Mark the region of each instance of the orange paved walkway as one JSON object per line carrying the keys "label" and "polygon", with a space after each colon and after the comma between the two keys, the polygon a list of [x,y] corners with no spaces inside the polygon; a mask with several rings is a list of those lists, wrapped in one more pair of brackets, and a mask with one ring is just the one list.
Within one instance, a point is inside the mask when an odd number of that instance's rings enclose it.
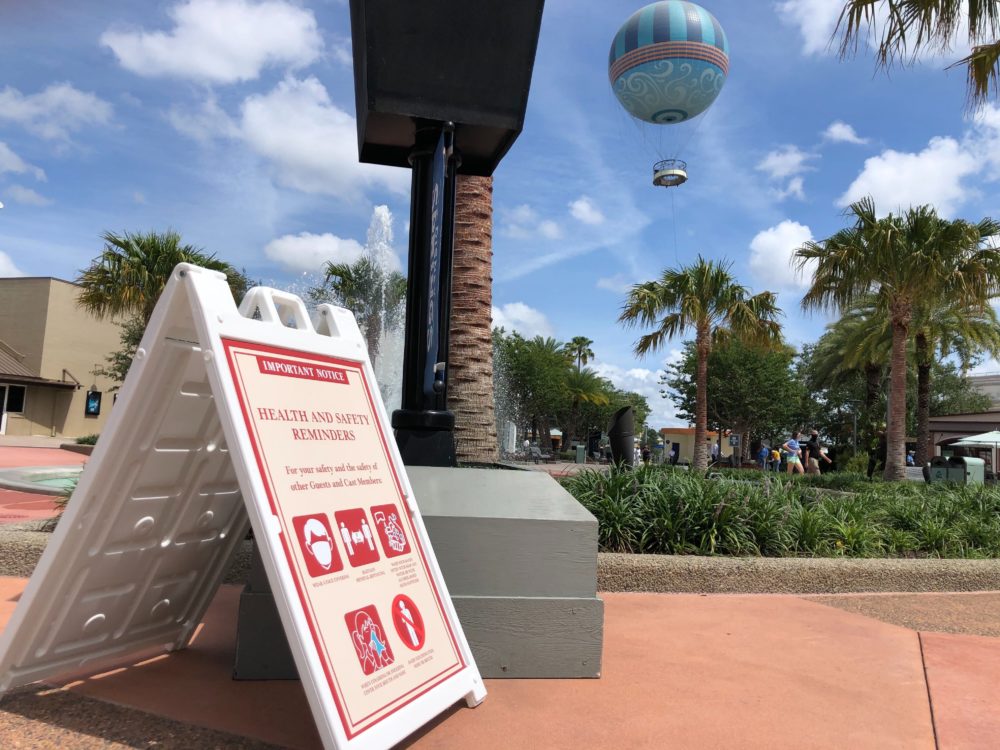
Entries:
{"label": "orange paved walkway", "polygon": [[[606,626],[603,677],[599,680],[487,680],[488,700],[476,710],[455,708],[406,746],[423,750],[442,748],[665,748],[935,748],[929,694],[941,748],[1000,748],[1000,725],[995,706],[1000,676],[1000,639],[918,632],[791,596],[729,596],[606,594]],[[232,682],[231,677],[238,587],[222,587],[190,649],[66,686],[81,693],[183,721],[295,748],[320,747],[299,682]],[[0,627],[7,621],[25,581],[0,577]],[[927,663],[928,689],[921,654],[921,639]]]}

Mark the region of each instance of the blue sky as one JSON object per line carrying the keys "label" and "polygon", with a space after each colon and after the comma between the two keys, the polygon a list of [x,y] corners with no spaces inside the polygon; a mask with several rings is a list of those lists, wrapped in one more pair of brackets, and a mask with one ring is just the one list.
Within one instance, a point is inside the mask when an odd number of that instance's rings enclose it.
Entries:
{"label": "blue sky", "polygon": [[[803,282],[789,267],[790,252],[807,238],[821,239],[843,226],[842,206],[870,193],[881,211],[930,202],[946,217],[1000,216],[1000,109],[988,107],[973,118],[964,111],[964,71],[943,69],[962,48],[885,75],[863,47],[857,59],[841,62],[827,45],[841,0],[705,1],[727,32],[731,48],[730,75],[718,100],[701,120],[676,126],[638,126],[619,107],[606,80],[607,50],[618,27],[642,2],[547,0],[524,131],[495,175],[494,300],[496,321],[525,334],[593,338],[597,369],[617,384],[650,395],[653,427],[675,423],[671,402],[658,398],[658,372],[681,344],[637,361],[630,351],[637,334],[615,324],[627,287],[698,255],[732,261],[734,274],[755,291],[779,291],[788,338],[795,343],[817,339],[826,320],[799,312]],[[326,259],[351,260],[360,252],[375,206],[386,205],[394,218],[396,251],[405,257],[410,178],[407,171],[357,164],[348,4],[337,0],[199,0],[142,2],[0,3],[0,202],[0,275],[49,275],[70,279],[100,252],[102,232],[176,229],[188,241],[276,285],[295,284]],[[678,150],[689,164],[690,182],[671,191],[651,186],[651,163]]]}

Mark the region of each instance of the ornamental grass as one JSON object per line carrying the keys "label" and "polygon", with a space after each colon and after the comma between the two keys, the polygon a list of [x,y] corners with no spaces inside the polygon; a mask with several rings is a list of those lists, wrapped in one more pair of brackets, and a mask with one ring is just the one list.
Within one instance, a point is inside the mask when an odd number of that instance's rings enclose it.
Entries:
{"label": "ornamental grass", "polygon": [[803,477],[747,472],[706,475],[645,465],[632,470],[612,467],[608,472],[586,471],[564,480],[564,487],[599,520],[599,543],[602,551],[660,554],[789,557],[891,557],[1000,558],[1000,490],[991,486],[872,482],[858,475]]}

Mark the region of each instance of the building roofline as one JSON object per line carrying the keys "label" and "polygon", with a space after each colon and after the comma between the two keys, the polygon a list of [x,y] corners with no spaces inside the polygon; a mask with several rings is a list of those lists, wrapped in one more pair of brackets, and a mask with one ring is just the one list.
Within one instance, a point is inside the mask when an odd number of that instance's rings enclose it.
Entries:
{"label": "building roofline", "polygon": [[936,420],[949,419],[955,417],[969,416],[992,415],[1000,416],[1000,409],[988,409],[983,411],[958,413],[934,416],[930,417],[931,420]]}
{"label": "building roofline", "polygon": [[75,282],[51,276],[12,276],[10,277],[0,277],[0,282],[7,281],[18,281],[41,280],[47,280],[54,281],[78,287],[81,286]]}

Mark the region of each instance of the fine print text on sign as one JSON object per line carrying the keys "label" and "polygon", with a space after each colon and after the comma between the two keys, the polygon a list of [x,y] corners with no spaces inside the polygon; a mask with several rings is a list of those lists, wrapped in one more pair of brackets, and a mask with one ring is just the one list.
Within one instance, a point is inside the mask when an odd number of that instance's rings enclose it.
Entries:
{"label": "fine print text on sign", "polygon": [[348,738],[353,738],[462,670],[466,665],[406,506],[405,500],[361,363],[223,338],[223,345],[270,508],[281,525],[281,543],[313,641]]}

